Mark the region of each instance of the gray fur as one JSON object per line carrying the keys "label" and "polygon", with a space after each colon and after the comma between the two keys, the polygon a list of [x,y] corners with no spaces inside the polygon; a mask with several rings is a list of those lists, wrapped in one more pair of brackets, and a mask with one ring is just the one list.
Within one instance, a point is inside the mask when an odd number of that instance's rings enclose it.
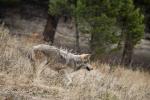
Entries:
{"label": "gray fur", "polygon": [[84,62],[81,58],[81,55],[77,55],[70,52],[66,49],[58,48],[57,47],[43,44],[39,44],[41,45],[33,46],[32,53],[32,57],[34,60],[35,56],[35,51],[39,51],[43,53],[47,58],[47,63],[49,62],[49,58],[54,59],[58,60],[57,61],[62,63],[63,64],[68,66],[69,67],[73,68],[74,70],[78,70],[82,68],[86,68],[87,70],[91,70],[92,68],[92,67],[88,62]]}

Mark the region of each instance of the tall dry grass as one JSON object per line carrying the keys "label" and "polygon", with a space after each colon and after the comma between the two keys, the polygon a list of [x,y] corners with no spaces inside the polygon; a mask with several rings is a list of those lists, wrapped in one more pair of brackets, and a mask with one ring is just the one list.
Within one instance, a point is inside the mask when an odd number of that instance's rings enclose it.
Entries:
{"label": "tall dry grass", "polygon": [[47,66],[43,69],[37,65],[37,71],[43,70],[36,76],[38,77],[31,77],[35,74],[28,58],[28,53],[30,52],[30,48],[34,45],[38,44],[39,42],[32,41],[28,41],[28,38],[21,37],[19,38],[10,36],[5,28],[1,28],[0,31],[0,88],[0,100],[6,100],[4,99],[15,100],[13,99],[20,100],[150,100],[150,75],[147,73],[138,71],[134,71],[118,66],[112,70],[111,66],[108,64],[102,64],[98,62],[92,62],[94,69],[93,71],[80,70],[76,72],[70,72],[66,70],[67,73],[59,73],[49,68],[54,65]]}

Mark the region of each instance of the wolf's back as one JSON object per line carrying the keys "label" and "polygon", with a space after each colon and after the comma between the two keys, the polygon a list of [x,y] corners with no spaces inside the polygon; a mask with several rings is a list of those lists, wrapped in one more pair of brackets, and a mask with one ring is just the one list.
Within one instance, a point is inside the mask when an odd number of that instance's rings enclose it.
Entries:
{"label": "wolf's back", "polygon": [[36,52],[38,51],[45,55],[45,58],[46,56],[48,60],[55,60],[59,58],[59,49],[53,46],[48,45],[44,44],[39,44],[41,45],[33,46],[33,54],[32,52],[34,58],[34,55],[38,54]]}
{"label": "wolf's back", "polygon": [[39,44],[41,45],[33,46],[34,51],[35,50],[45,51],[49,52],[54,51],[58,51],[58,48],[57,48],[53,46],[43,44]]}

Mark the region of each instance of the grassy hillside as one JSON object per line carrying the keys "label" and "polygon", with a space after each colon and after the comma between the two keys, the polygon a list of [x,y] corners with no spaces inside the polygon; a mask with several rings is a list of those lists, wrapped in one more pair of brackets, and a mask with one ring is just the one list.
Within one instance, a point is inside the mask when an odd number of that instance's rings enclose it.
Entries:
{"label": "grassy hillside", "polygon": [[[36,38],[36,35],[30,35],[26,37],[19,37],[11,36],[7,33],[9,32],[6,28],[0,27],[0,84],[0,100],[150,100],[150,76],[148,73],[126,69],[120,66],[113,66],[114,70],[111,70],[111,66],[107,64],[102,64],[98,62],[91,62],[94,68],[92,71],[80,70],[76,72],[63,74],[63,72],[58,73],[50,68],[52,65],[45,68],[41,73],[37,73],[37,77],[33,77],[34,73],[33,69],[28,58],[28,54],[32,46],[43,42],[40,38]],[[37,66],[39,72],[41,70],[40,66]]]}

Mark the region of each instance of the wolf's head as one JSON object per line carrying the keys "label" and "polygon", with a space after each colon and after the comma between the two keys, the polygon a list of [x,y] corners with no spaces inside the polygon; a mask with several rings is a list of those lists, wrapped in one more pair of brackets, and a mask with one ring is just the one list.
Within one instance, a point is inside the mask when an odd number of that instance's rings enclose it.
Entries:
{"label": "wolf's head", "polygon": [[82,61],[89,61],[90,60],[91,54],[81,54],[80,56]]}
{"label": "wolf's head", "polygon": [[80,56],[82,63],[82,67],[85,68],[90,71],[91,70],[93,70],[93,67],[89,64],[90,60],[91,54],[81,54]]}

